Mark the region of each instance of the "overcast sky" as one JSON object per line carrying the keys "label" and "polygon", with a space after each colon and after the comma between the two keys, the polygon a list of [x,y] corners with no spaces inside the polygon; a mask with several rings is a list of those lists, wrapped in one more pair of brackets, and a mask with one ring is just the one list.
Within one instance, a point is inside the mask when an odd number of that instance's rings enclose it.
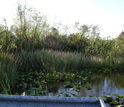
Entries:
{"label": "overcast sky", "polygon": [[124,30],[124,0],[1,0],[0,3],[0,20],[1,22],[2,18],[6,18],[8,25],[11,25],[16,14],[17,2],[18,1],[23,4],[26,2],[27,7],[30,7],[35,8],[42,13],[47,16],[48,21],[51,23],[61,23],[65,25],[70,25],[68,26],[74,25],[75,22],[79,22],[81,24],[86,24],[91,25],[91,24],[95,25],[99,25],[101,29],[101,33],[102,37],[105,37],[110,36],[114,38],[114,37],[118,36],[121,31]]}

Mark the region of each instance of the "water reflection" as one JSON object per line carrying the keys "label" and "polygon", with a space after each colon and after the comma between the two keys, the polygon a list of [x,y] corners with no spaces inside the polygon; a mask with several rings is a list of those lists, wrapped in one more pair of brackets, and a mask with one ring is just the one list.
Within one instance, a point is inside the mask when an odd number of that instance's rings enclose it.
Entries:
{"label": "water reflection", "polygon": [[124,95],[124,74],[116,74],[114,75],[94,75],[92,81],[91,85],[92,89],[90,90],[88,90],[84,88],[81,89],[80,96],[102,96],[106,95],[119,94]]}
{"label": "water reflection", "polygon": [[67,89],[64,87],[64,83],[62,82],[58,83],[47,84],[49,85],[47,86],[49,91],[48,94],[48,96],[52,96],[61,97],[74,97],[79,96],[79,92],[78,94],[73,88],[71,89]]}
{"label": "water reflection", "polygon": [[63,82],[61,83],[48,84],[48,89],[50,93],[48,93],[48,96],[61,96],[65,95],[60,93],[63,93],[68,94],[70,96],[74,95],[82,97],[93,96],[101,96],[108,95],[117,94],[124,95],[124,74],[114,74],[109,75],[94,75],[92,76],[91,87],[92,87],[91,90],[87,90],[87,89],[82,87],[79,94],[78,92],[77,94],[77,92],[73,90],[67,89],[64,87],[64,83]]}

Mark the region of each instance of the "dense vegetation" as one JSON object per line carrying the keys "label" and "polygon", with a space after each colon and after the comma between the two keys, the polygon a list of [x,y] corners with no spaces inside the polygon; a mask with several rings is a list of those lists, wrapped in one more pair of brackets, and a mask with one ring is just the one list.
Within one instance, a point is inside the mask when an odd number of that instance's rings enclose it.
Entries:
{"label": "dense vegetation", "polygon": [[[89,25],[81,25],[77,23],[75,25],[75,33],[71,33],[61,32],[59,28],[52,26],[48,24],[45,17],[40,15],[37,11],[32,9],[28,9],[24,6],[18,5],[17,16],[14,24],[8,29],[5,19],[3,24],[0,25],[0,93],[13,94],[19,94],[23,92],[27,91],[27,93],[33,89],[39,90],[40,87],[40,93],[34,95],[43,95],[44,92],[41,91],[47,87],[43,85],[49,82],[61,81],[68,82],[72,81],[72,82],[76,81],[75,84],[81,85],[85,83],[90,79],[86,78],[92,73],[103,72],[108,72],[113,71],[111,72],[124,71],[124,32],[121,33],[117,38],[113,39],[101,39],[99,29],[97,26]],[[66,85],[68,87],[67,82]]]}

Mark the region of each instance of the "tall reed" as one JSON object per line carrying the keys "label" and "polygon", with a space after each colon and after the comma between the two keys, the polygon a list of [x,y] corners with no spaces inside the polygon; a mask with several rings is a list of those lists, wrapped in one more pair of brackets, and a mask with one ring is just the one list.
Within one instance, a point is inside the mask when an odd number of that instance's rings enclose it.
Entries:
{"label": "tall reed", "polygon": [[6,53],[1,53],[0,56],[0,93],[9,94],[11,94],[12,90],[12,88],[13,88],[16,81],[17,71],[16,65],[16,61],[13,56],[14,55],[4,54]]}

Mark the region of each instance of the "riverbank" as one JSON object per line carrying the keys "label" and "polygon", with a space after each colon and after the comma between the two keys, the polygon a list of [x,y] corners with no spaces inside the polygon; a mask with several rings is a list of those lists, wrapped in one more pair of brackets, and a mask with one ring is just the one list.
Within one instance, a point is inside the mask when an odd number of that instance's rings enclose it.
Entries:
{"label": "riverbank", "polygon": [[47,84],[51,83],[55,83],[64,82],[64,86],[67,88],[73,88],[73,86],[75,86],[77,91],[79,91],[82,86],[88,89],[93,88],[87,85],[88,84],[89,84],[92,78],[93,73],[94,74],[109,74],[121,71],[123,70],[123,61],[121,62],[115,58],[115,60],[105,58],[100,58],[93,56],[88,56],[81,54],[83,53],[71,52],[65,52],[49,50],[38,50],[40,51],[30,52],[25,52],[17,54],[13,54],[3,53],[0,54],[0,77],[1,83],[0,81],[1,89],[1,93],[6,94],[20,94],[24,92],[26,92],[29,96],[30,94],[35,95],[44,95],[49,91],[47,85]]}

